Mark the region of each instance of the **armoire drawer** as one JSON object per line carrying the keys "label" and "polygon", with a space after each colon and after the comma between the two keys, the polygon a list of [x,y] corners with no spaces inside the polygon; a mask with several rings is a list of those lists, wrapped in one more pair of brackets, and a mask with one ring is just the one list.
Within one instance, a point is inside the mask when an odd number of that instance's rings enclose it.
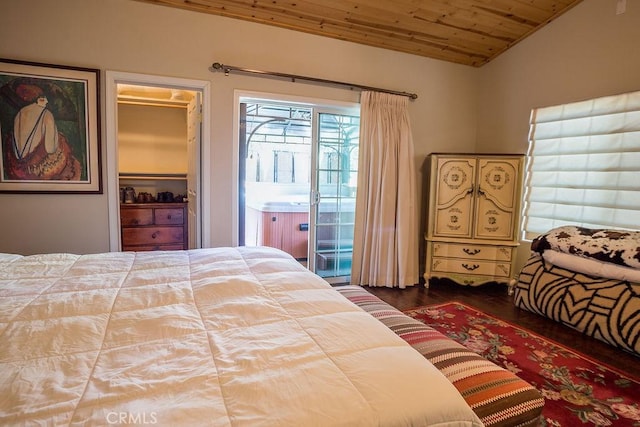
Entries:
{"label": "armoire drawer", "polygon": [[506,278],[510,276],[511,270],[511,262],[495,262],[479,260],[468,260],[456,258],[437,258],[433,257],[431,265],[431,271],[439,273],[454,273],[501,277]]}
{"label": "armoire drawer", "polygon": [[432,242],[432,257],[438,257],[485,260],[492,261],[500,261],[511,262],[513,255],[513,247],[505,246],[500,246],[468,244]]}

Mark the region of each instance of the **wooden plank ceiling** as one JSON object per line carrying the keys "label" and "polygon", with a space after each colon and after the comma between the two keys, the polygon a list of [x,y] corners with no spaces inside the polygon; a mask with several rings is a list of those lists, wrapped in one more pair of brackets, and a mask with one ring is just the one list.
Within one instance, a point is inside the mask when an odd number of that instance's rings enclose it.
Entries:
{"label": "wooden plank ceiling", "polygon": [[136,0],[158,5],[162,5],[250,21],[382,48],[478,67],[483,65],[576,5],[583,0]]}

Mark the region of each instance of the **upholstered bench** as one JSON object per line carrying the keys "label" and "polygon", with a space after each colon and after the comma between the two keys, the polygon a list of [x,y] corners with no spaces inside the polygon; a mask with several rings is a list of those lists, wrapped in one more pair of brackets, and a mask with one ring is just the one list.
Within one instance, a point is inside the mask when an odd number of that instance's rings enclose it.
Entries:
{"label": "upholstered bench", "polygon": [[411,345],[444,374],[459,391],[470,406],[486,426],[531,426],[538,425],[544,404],[544,400],[539,391],[516,375],[497,365],[419,321],[409,317],[359,286],[336,286],[340,293],[383,323]]}
{"label": "upholstered bench", "polygon": [[640,355],[640,232],[629,230],[590,229],[576,226],[565,226],[551,230],[533,240],[531,256],[520,271],[515,288],[514,305],[556,321],[618,348]]}

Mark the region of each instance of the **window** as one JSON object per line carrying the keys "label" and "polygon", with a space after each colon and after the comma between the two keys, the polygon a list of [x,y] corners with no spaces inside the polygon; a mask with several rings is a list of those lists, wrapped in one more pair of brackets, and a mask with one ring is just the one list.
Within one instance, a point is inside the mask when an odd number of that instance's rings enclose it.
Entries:
{"label": "window", "polygon": [[566,225],[577,225],[592,228],[617,228],[640,229],[640,95],[640,91],[551,107],[534,109],[531,114],[525,190],[523,227],[525,239],[530,239],[553,228]]}

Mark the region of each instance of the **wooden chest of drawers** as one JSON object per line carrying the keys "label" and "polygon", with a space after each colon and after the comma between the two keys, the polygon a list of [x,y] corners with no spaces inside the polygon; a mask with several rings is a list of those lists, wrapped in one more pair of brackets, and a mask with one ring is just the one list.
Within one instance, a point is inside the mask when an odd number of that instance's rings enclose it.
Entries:
{"label": "wooden chest of drawers", "polygon": [[188,248],[187,203],[148,203],[136,204],[121,204],[120,212],[121,218],[121,238],[123,251],[183,250]]}

